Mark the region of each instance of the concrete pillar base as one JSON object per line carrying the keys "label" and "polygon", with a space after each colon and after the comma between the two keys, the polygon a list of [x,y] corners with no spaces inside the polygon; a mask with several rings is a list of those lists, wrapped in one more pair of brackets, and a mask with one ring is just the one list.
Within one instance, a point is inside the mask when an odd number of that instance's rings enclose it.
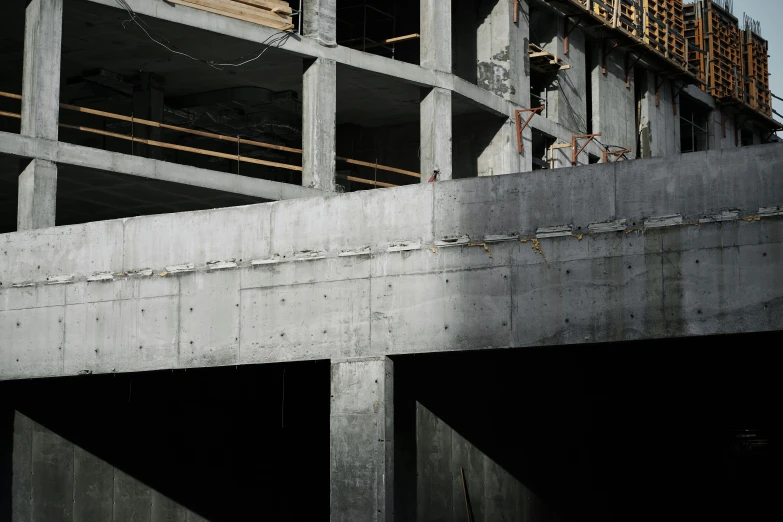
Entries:
{"label": "concrete pillar base", "polygon": [[446,89],[434,88],[423,91],[420,109],[421,114],[420,123],[420,137],[421,149],[420,153],[421,165],[421,182],[426,184],[434,172],[438,172],[437,181],[452,180],[452,93]]}
{"label": "concrete pillar base", "polygon": [[393,363],[387,356],[375,359],[352,360],[341,362],[333,361],[331,368],[331,410],[330,414],[331,450],[330,468],[331,482],[330,521],[335,522],[351,522],[356,521],[391,522],[394,518],[393,512],[394,498],[393,490],[394,476],[393,470],[394,462]]}
{"label": "concrete pillar base", "polygon": [[55,226],[57,178],[57,165],[46,160],[33,159],[20,175],[18,181],[18,198],[17,227],[18,231],[51,227]]}

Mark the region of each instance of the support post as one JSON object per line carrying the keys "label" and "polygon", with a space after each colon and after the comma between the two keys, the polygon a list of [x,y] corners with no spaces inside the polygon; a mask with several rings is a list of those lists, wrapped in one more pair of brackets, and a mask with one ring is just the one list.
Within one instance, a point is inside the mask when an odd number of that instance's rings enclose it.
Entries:
{"label": "support post", "polygon": [[451,0],[421,0],[420,11],[420,66],[426,68],[449,73],[452,72],[452,19]]}
{"label": "support post", "polygon": [[304,64],[302,118],[302,145],[303,149],[302,164],[302,185],[330,192],[335,191],[336,123],[336,62],[322,57],[315,60],[306,60]]}
{"label": "support post", "polygon": [[420,149],[421,183],[427,183],[433,174],[437,173],[436,180],[439,181],[452,179],[452,92],[445,89],[434,88],[430,89],[423,89],[420,107]]}
{"label": "support post", "polygon": [[337,45],[336,38],[336,0],[304,0],[303,11],[303,35],[313,39],[323,46],[334,47]]}
{"label": "support post", "polygon": [[17,227],[18,231],[51,227],[55,226],[56,206],[57,166],[53,163],[45,160],[33,159],[18,177],[18,196]]}
{"label": "support post", "polygon": [[[30,0],[26,6],[21,117],[21,135],[55,141],[58,139],[63,5],[63,0]],[[57,168],[54,163],[35,159],[23,169],[18,181],[18,200],[17,225],[19,230],[50,227],[55,225]]]}
{"label": "support post", "polygon": [[332,361],[331,369],[330,454],[330,522],[351,522],[355,521],[392,522],[394,518],[394,456],[393,363],[387,356],[378,358],[341,361]]}

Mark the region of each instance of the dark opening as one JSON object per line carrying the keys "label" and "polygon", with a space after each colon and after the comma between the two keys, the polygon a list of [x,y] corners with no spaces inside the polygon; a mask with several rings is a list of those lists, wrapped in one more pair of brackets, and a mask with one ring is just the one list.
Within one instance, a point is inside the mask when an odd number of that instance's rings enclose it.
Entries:
{"label": "dark opening", "polygon": [[[85,520],[112,520],[122,520],[123,510],[149,513],[151,505],[157,508],[165,496],[183,518],[187,511],[211,521],[263,520],[326,520],[329,516],[329,362],[299,363],[163,372],[74,377],[0,383],[0,451],[0,486],[0,520],[10,520],[8,477],[8,430],[15,411],[34,422],[31,448],[27,443],[29,434],[20,429],[14,434],[16,451],[32,451],[31,461],[15,463],[16,473],[31,473],[36,494],[30,501],[38,520],[63,520],[62,513],[74,509],[73,498],[90,499],[80,507],[93,515]],[[57,516],[45,517],[60,505],[68,508]],[[153,503],[150,488],[160,494]]]}
{"label": "dark opening", "polygon": [[344,1],[337,0],[336,5],[337,44],[393,59],[415,64],[419,64],[419,38],[415,36],[420,33],[419,0],[406,0],[396,1],[388,0]]}
{"label": "dark opening", "polygon": [[554,168],[553,161],[554,163],[553,151],[550,147],[555,144],[556,138],[548,135],[534,128],[532,134],[532,153],[533,171],[537,170],[550,169]]}
{"label": "dark opening", "polygon": [[684,153],[703,151],[707,150],[709,137],[708,127],[711,110],[683,91],[680,95],[680,128],[681,152]]}

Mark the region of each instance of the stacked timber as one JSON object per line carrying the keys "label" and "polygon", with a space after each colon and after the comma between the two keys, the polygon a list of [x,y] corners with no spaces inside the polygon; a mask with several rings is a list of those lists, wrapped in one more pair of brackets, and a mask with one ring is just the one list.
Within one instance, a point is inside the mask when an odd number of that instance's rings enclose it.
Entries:
{"label": "stacked timber", "polygon": [[279,0],[167,0],[172,3],[179,4],[194,8],[269,27],[279,30],[288,30],[294,27],[291,18],[292,10],[287,2]]}
{"label": "stacked timber", "polygon": [[638,0],[592,0],[592,7],[593,11],[598,17],[603,19],[607,24],[620,29],[632,36],[641,37],[641,20],[643,11]]}
{"label": "stacked timber", "polygon": [[769,65],[768,42],[758,34],[758,25],[751,24],[746,19],[745,29],[742,33],[745,89],[748,97],[747,102],[753,108],[770,116],[772,115],[771,98],[769,83]]}
{"label": "stacked timber", "polygon": [[706,52],[707,56],[704,62],[708,86],[702,87],[718,99],[732,98],[744,101],[744,89],[739,88],[744,69],[741,41],[742,37],[737,18],[727,10],[711,0],[698,0],[696,3],[684,5],[689,43],[698,46]]}
{"label": "stacked timber", "polygon": [[682,66],[687,63],[684,13],[683,0],[644,0],[644,42],[651,47]]}

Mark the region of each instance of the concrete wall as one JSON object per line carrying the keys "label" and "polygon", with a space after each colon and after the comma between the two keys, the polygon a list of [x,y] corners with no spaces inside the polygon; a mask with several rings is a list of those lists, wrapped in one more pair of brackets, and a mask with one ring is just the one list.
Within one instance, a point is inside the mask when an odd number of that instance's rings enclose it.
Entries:
{"label": "concrete wall", "polygon": [[[146,217],[0,235],[0,304],[0,374],[4,378],[115,372],[418,352],[562,344],[777,329],[781,327],[781,222],[778,218],[656,228],[655,217],[679,214],[687,224],[729,208],[751,216],[783,202],[783,182],[777,174],[783,161],[783,146],[771,145],[549,172],[498,176],[200,212]],[[588,234],[590,224],[626,219],[617,232]],[[573,225],[565,237],[532,239],[557,225]],[[229,261],[222,271],[207,263]],[[182,272],[174,265],[192,264]],[[488,246],[466,246],[468,241]]]}
{"label": "concrete wall", "polygon": [[614,43],[604,42],[607,47],[606,51],[602,51],[601,44],[592,47],[593,56],[591,63],[595,65],[592,74],[592,87],[593,133],[601,132],[603,136],[598,139],[606,145],[628,148],[632,150],[630,157],[634,158],[636,154],[636,110],[634,92],[634,79],[632,70],[630,88],[626,88],[625,77],[625,53],[617,48],[606,57],[606,66],[607,74],[602,74],[602,53],[607,51]]}

